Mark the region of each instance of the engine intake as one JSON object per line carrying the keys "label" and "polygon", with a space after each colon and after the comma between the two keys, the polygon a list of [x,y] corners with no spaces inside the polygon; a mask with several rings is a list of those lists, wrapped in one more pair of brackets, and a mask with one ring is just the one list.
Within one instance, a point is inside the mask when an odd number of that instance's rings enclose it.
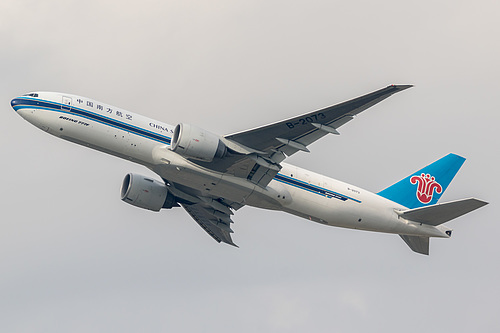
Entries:
{"label": "engine intake", "polygon": [[134,206],[154,211],[158,211],[164,208],[169,209],[176,205],[175,197],[168,191],[168,187],[163,183],[138,174],[129,173],[124,178],[121,189],[121,200]]}
{"label": "engine intake", "polygon": [[175,128],[171,144],[171,150],[185,157],[206,162],[210,162],[217,158],[221,158],[225,156],[227,151],[227,148],[218,136],[201,128],[188,124],[179,123]]}

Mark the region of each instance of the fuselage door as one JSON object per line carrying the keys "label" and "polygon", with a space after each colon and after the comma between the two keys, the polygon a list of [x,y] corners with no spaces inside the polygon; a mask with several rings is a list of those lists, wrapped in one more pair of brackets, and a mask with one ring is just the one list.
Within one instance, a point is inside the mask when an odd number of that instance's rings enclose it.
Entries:
{"label": "fuselage door", "polygon": [[66,111],[70,111],[72,107],[72,99],[69,97],[64,96],[63,95],[62,100],[61,110]]}

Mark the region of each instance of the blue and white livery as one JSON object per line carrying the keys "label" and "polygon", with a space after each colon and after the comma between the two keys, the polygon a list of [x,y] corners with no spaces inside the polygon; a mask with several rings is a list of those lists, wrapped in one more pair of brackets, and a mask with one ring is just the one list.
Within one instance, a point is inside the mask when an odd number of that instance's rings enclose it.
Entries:
{"label": "blue and white livery", "polygon": [[429,237],[450,238],[451,230],[442,224],[485,205],[484,201],[473,198],[438,204],[440,198],[464,162],[464,158],[454,154],[450,154],[376,194],[357,187],[283,162],[289,156],[299,151],[309,152],[308,145],[329,134],[339,135],[338,129],[363,111],[396,93],[412,86],[406,85],[392,85],[345,102],[268,125],[224,136],[217,135],[198,127],[183,123],[173,126],[91,99],[75,95],[50,92],[35,92],[14,98],[10,103],[16,112],[26,120],[49,134],[144,165],[162,178],[163,182],[137,174],[126,174],[121,190],[121,199],[131,205],[154,211],[182,206],[201,227],[217,241],[233,245],[231,224],[234,212],[245,205],[287,212],[322,224],[347,228],[398,234],[414,252],[429,254]]}

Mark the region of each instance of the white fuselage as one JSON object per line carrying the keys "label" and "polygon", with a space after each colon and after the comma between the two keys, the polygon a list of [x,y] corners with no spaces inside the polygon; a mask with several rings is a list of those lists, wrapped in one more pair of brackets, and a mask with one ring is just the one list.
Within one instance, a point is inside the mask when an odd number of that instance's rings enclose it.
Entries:
{"label": "white fuselage", "polygon": [[34,97],[18,97],[30,101],[30,105],[17,108],[13,106],[22,117],[39,128],[58,137],[144,165],[169,181],[194,189],[202,195],[226,198],[233,202],[267,209],[280,210],[323,224],[347,228],[419,236],[448,237],[440,228],[411,222],[400,218],[396,211],[407,209],[401,205],[370,192],[325,176],[282,162],[283,167],[267,187],[263,188],[245,179],[228,174],[216,172],[194,163],[169,149],[174,126],[167,124],[112,106],[79,96],[67,94],[40,92]]}

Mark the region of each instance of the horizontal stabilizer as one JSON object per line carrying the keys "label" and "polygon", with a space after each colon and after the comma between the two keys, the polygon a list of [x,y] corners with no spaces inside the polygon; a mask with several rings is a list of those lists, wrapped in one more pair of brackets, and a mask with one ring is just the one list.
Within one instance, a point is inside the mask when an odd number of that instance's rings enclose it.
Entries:
{"label": "horizontal stabilizer", "polygon": [[404,219],[415,222],[435,226],[442,224],[488,204],[487,202],[474,198],[470,198],[430,206],[418,208],[400,212],[396,212]]}
{"label": "horizontal stabilizer", "polygon": [[416,236],[400,235],[400,236],[411,249],[415,252],[426,255],[429,255],[429,237],[420,236]]}

